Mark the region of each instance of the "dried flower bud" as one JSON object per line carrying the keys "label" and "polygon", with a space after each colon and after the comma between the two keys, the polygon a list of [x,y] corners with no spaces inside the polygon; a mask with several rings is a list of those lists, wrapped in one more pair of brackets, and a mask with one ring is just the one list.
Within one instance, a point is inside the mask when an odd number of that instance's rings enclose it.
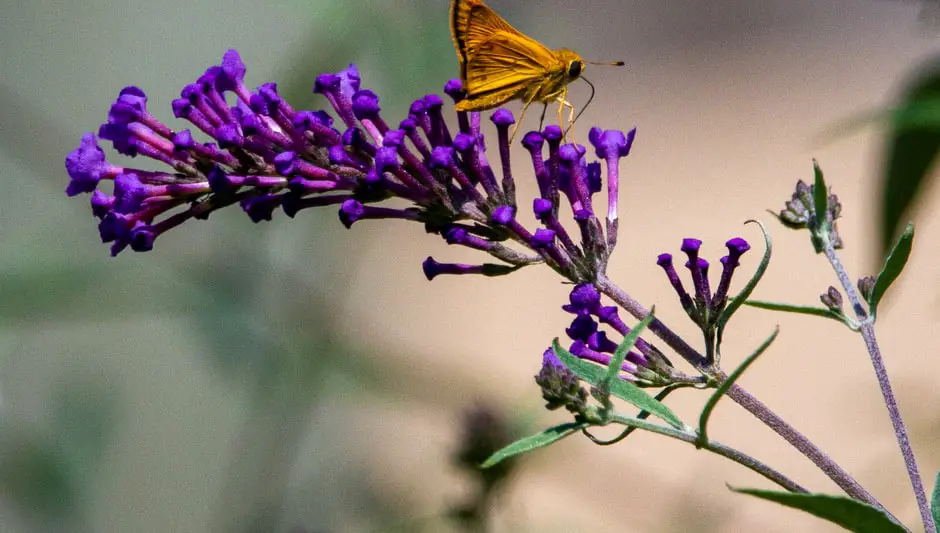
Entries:
{"label": "dried flower bud", "polygon": [[876,276],[867,276],[858,280],[857,286],[862,296],[866,301],[870,300],[873,291],[875,286],[876,280]]}
{"label": "dried flower bud", "polygon": [[834,286],[830,286],[825,294],[820,295],[820,299],[823,304],[833,312],[841,313],[843,306],[843,298],[841,294]]}

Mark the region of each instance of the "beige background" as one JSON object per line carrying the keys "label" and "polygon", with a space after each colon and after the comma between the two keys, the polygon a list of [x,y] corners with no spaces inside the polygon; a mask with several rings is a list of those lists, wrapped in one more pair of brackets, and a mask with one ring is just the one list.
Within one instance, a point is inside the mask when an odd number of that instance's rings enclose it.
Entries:
{"label": "beige background", "polygon": [[[54,450],[52,465],[68,473],[72,500],[43,507],[24,495],[16,470],[4,469],[0,531],[285,531],[298,524],[314,531],[452,531],[437,517],[465,491],[465,480],[450,463],[461,411],[476,402],[485,401],[532,428],[561,422],[562,414],[544,412],[532,377],[551,338],[564,335],[567,288],[545,268],[529,268],[509,277],[424,279],[419,264],[429,254],[442,261],[478,261],[476,255],[447,247],[415,225],[360,223],[347,233],[329,211],[255,226],[236,212],[162,236],[154,253],[107,257],[83,198],[66,200],[63,159],[83,131],[96,129],[121,86],[134,83],[149,91],[151,111],[170,121],[169,100],[231,46],[241,50],[251,86],[273,79],[305,91],[317,73],[359,63],[364,85],[378,90],[388,120],[399,121],[411,99],[438,89],[456,72],[446,28],[447,2],[136,2],[10,3],[0,24],[4,78],[0,85],[0,170],[8,192],[0,197],[0,302],[0,405],[2,465],[18,464],[26,449]],[[775,258],[755,297],[812,305],[835,279],[824,261],[812,254],[806,235],[782,229],[764,210],[780,208],[798,179],[811,180],[814,156],[843,203],[844,261],[854,278],[873,272],[882,132],[874,127],[823,145],[820,133],[856,113],[890,105],[908,75],[937,49],[937,29],[918,18],[933,9],[912,1],[606,2],[601,0],[520,2],[491,1],[511,22],[552,46],[569,46],[590,59],[627,61],[626,69],[588,69],[599,92],[579,125],[639,129],[633,153],[621,166],[621,238],[609,272],[633,297],[656,308],[668,325],[696,339],[654,259],[665,250],[676,254],[683,236],[703,239],[705,257],[717,262],[726,239],[741,235],[756,245],[743,264],[752,270],[759,255],[759,233],[742,222],[754,216],[769,223],[775,242]],[[664,439],[641,434],[616,447],[600,448],[576,438],[529,457],[500,501],[494,532],[839,531],[818,520],[730,493],[724,485],[769,487],[762,479],[726,461]],[[918,515],[861,339],[832,322],[744,309],[732,323],[725,347],[725,365],[734,365],[780,324],[781,336],[741,383],[834,457],[916,532]],[[878,334],[928,487],[940,465],[936,341],[938,317],[936,187],[923,198],[914,256],[879,317]],[[716,410],[711,435],[773,465],[813,490],[838,492],[834,484],[729,400]],[[678,393],[670,405],[692,421],[705,395]],[[532,192],[521,151],[514,171],[523,191]],[[574,102],[586,100],[585,85],[574,85]]]}

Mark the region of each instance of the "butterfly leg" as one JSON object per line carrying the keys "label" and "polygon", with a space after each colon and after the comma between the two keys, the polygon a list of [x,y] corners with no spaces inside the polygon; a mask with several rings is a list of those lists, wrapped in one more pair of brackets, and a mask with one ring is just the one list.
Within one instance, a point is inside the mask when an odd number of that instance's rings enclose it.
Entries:
{"label": "butterfly leg", "polygon": [[569,112],[568,127],[563,132],[563,138],[566,143],[567,141],[566,135],[570,131],[572,135],[572,142],[576,143],[576,141],[573,129],[574,119],[574,106],[566,100],[567,89],[566,87],[558,98],[559,107],[558,108],[558,118],[559,126],[563,125],[563,108],[569,108]]}
{"label": "butterfly leg", "polygon": [[514,125],[512,132],[510,136],[510,144],[512,144],[515,135],[518,127],[522,122],[525,113],[527,109],[534,100],[534,95],[537,94],[537,91],[533,92],[533,96],[526,101],[518,119]]}
{"label": "butterfly leg", "polygon": [[544,120],[546,114],[548,103],[544,101],[543,106],[543,110],[541,114],[539,125],[539,130],[540,132],[543,128]]}

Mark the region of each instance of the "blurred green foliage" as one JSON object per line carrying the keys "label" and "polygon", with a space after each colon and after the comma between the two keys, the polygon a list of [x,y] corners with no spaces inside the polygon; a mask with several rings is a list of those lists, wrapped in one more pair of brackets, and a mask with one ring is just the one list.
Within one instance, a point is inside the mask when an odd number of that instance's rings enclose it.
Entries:
{"label": "blurred green foliage", "polygon": [[915,70],[891,116],[882,176],[880,242],[882,253],[887,255],[898,233],[907,223],[906,217],[914,206],[925,187],[935,176],[935,165],[940,146],[940,56],[936,56]]}

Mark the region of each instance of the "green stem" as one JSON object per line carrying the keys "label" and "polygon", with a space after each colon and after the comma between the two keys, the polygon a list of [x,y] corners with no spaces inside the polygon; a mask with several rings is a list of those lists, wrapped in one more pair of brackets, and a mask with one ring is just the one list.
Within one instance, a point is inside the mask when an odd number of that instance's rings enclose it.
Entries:
{"label": "green stem", "polygon": [[[799,493],[807,493],[807,490],[778,471],[746,454],[728,446],[715,441],[710,441],[700,446],[704,449],[731,460],[748,468],[789,491]],[[695,445],[697,444],[698,436],[693,432],[680,430],[632,417],[614,414],[610,418],[611,422],[639,428],[666,436]]]}

